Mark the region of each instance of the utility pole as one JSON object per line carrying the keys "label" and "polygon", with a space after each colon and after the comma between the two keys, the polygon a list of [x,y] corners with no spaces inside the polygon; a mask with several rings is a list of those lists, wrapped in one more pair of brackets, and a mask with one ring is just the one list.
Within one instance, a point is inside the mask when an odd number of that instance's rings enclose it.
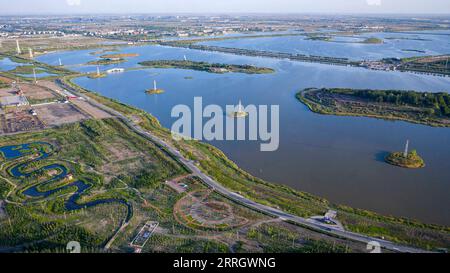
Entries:
{"label": "utility pole", "polygon": [[16,51],[17,49],[17,53],[19,56],[22,52],[19,44],[19,40],[16,40],[16,44],[17,48]]}
{"label": "utility pole", "polygon": [[408,139],[405,146],[405,150],[403,155],[405,159],[406,158],[408,157],[409,142],[409,141]]}
{"label": "utility pole", "polygon": [[37,81],[36,71],[34,67],[33,70],[34,82],[36,85]]}

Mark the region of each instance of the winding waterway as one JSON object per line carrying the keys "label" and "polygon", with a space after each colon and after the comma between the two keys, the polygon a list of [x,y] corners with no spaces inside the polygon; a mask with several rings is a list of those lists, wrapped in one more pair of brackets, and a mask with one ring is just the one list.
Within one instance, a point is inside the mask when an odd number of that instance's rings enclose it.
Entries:
{"label": "winding waterway", "polygon": [[[450,128],[435,128],[398,121],[389,121],[367,118],[324,116],[313,113],[295,99],[295,94],[298,90],[309,87],[336,87],[438,91],[450,91],[450,78],[437,77],[407,73],[373,71],[364,69],[249,57],[157,46],[126,47],[123,52],[141,54],[118,66],[126,68],[135,67],[140,60],[182,59],[185,54],[189,60],[224,63],[249,64],[274,68],[277,73],[260,75],[232,74],[212,74],[204,72],[174,69],[150,69],[131,71],[98,79],[79,78],[74,81],[83,87],[148,111],[159,119],[163,126],[170,128],[174,120],[170,115],[173,106],[180,104],[193,105],[193,96],[202,96],[204,105],[213,103],[219,105],[236,104],[240,100],[245,104],[280,104],[280,148],[274,152],[260,152],[258,143],[246,141],[211,142],[223,151],[242,168],[259,177],[275,183],[280,183],[327,198],[333,202],[376,211],[384,214],[409,217],[428,222],[450,225],[450,197]],[[419,170],[407,170],[385,164],[382,159],[388,151],[402,150],[408,138],[412,148],[417,149],[427,163],[427,167]],[[55,65],[60,57],[66,65],[82,64],[97,58],[86,51],[73,51],[54,53],[39,57],[39,61]],[[159,87],[167,91],[160,95],[147,95],[143,92],[153,86],[153,80],[157,80]],[[94,66],[68,66],[79,71],[96,71]],[[324,42],[324,46],[337,44]],[[103,66],[102,70],[116,66]]]}
{"label": "winding waterway", "polygon": [[75,187],[76,191],[65,201],[64,206],[67,211],[72,211],[95,206],[102,204],[119,203],[125,205],[128,210],[127,216],[125,220],[127,222],[131,219],[132,213],[132,206],[124,200],[111,198],[107,199],[99,199],[82,204],[78,202],[82,194],[92,187],[92,185],[80,179],[60,187],[53,188],[49,190],[40,190],[40,188],[49,185],[51,188],[51,184],[63,179],[69,174],[69,170],[64,165],[58,164],[50,164],[38,169],[28,172],[24,171],[30,163],[47,159],[51,154],[44,149],[44,146],[52,147],[50,144],[42,142],[24,144],[0,147],[0,152],[6,160],[14,160],[31,155],[35,153],[39,153],[39,156],[31,160],[20,163],[15,165],[9,169],[9,173],[16,178],[24,178],[29,177],[40,171],[47,171],[54,170],[58,172],[50,179],[41,183],[32,186],[24,190],[23,194],[29,197],[36,198],[45,198],[58,192]]}

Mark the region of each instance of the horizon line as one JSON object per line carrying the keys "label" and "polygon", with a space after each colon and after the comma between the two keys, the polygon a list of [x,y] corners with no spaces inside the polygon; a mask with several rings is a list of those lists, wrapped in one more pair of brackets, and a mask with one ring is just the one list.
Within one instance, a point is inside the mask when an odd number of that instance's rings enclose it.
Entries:
{"label": "horizon line", "polygon": [[413,15],[426,16],[432,15],[437,16],[450,16],[450,13],[429,12],[425,13],[403,12],[266,12],[262,11],[258,12],[239,12],[229,11],[227,12],[127,12],[82,12],[76,13],[54,12],[23,12],[11,13],[13,12],[1,13],[0,11],[0,16],[29,16],[42,15],[40,16],[51,15],[51,16],[58,15],[65,16],[72,15],[76,16],[83,15],[142,15],[205,15],[203,16],[212,15],[234,15],[238,14],[243,15],[400,15],[404,16],[408,15],[413,16]]}

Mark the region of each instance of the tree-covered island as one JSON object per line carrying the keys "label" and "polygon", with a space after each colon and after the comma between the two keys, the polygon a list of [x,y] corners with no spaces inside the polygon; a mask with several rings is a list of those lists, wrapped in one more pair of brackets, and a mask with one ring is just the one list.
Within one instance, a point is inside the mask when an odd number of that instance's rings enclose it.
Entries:
{"label": "tree-covered island", "polygon": [[139,63],[140,65],[151,68],[168,68],[187,69],[201,71],[205,71],[211,73],[218,73],[220,74],[233,72],[234,73],[259,74],[263,74],[272,73],[275,71],[273,69],[264,67],[258,67],[250,65],[244,65],[224,64],[214,63],[200,62],[180,60],[156,60],[154,61],[144,61]]}
{"label": "tree-covered island", "polygon": [[447,93],[438,93],[392,90],[364,90],[333,88],[329,89],[325,88],[320,89],[314,88],[310,88],[297,93],[296,97],[305,104],[314,112],[322,114],[350,116],[362,116],[393,120],[400,120],[432,126],[441,127],[450,127],[450,95]]}

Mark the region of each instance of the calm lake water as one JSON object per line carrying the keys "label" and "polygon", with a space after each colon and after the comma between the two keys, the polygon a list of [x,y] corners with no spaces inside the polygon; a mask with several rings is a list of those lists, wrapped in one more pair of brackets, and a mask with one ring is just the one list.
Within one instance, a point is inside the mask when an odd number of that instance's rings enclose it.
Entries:
{"label": "calm lake water", "polygon": [[[79,78],[75,82],[84,87],[143,109],[156,116],[164,126],[170,128],[175,120],[170,115],[172,107],[178,104],[193,105],[194,96],[203,96],[203,104],[234,105],[240,100],[245,104],[280,104],[280,148],[275,152],[259,152],[260,143],[245,141],[225,141],[212,143],[223,151],[242,168],[257,176],[272,182],[285,184],[297,189],[324,197],[334,202],[394,215],[419,219],[428,222],[450,225],[450,128],[435,128],[407,123],[364,118],[325,116],[312,113],[294,97],[298,90],[309,87],[337,87],[414,90],[423,91],[450,91],[450,78],[436,77],[406,73],[373,71],[364,69],[295,62],[280,60],[248,57],[156,46],[127,47],[123,52],[140,53],[139,57],[130,59],[119,67],[135,67],[138,61],[158,59],[182,59],[185,54],[190,60],[242,64],[246,63],[275,68],[277,73],[264,75],[226,74],[213,74],[195,71],[174,69],[149,69],[125,72],[98,79]],[[382,161],[388,151],[402,150],[408,138],[412,148],[418,150],[427,163],[427,167],[419,170],[408,170],[390,166]],[[95,59],[88,51],[54,53],[39,57],[39,60],[51,64],[57,64],[59,58],[72,69],[80,71],[95,71],[95,66],[73,66]],[[153,86],[153,80],[158,80],[158,87],[167,91],[160,95],[145,95],[144,90]],[[322,42],[325,47],[334,47],[337,43]],[[243,39],[239,41],[243,47],[251,41]],[[286,41],[299,38],[285,37]],[[103,70],[115,66],[102,66]]]}
{"label": "calm lake water", "polygon": [[22,65],[26,65],[24,64],[17,63],[13,61],[9,58],[2,58],[4,59],[0,59],[0,71],[6,71],[15,69],[16,67]]}
{"label": "calm lake water", "polygon": [[[309,40],[304,36],[276,37],[245,39],[236,39],[228,40],[203,42],[199,44],[248,49],[273,51],[311,55],[334,57],[343,57],[355,60],[361,60],[365,59],[376,60],[389,57],[395,57],[402,58],[407,57],[446,54],[450,53],[450,31],[431,31],[427,34],[407,33],[367,33],[351,36],[337,36],[330,42]],[[371,37],[383,39],[384,44],[367,44],[357,43]],[[417,50],[426,52],[417,52]]]}

